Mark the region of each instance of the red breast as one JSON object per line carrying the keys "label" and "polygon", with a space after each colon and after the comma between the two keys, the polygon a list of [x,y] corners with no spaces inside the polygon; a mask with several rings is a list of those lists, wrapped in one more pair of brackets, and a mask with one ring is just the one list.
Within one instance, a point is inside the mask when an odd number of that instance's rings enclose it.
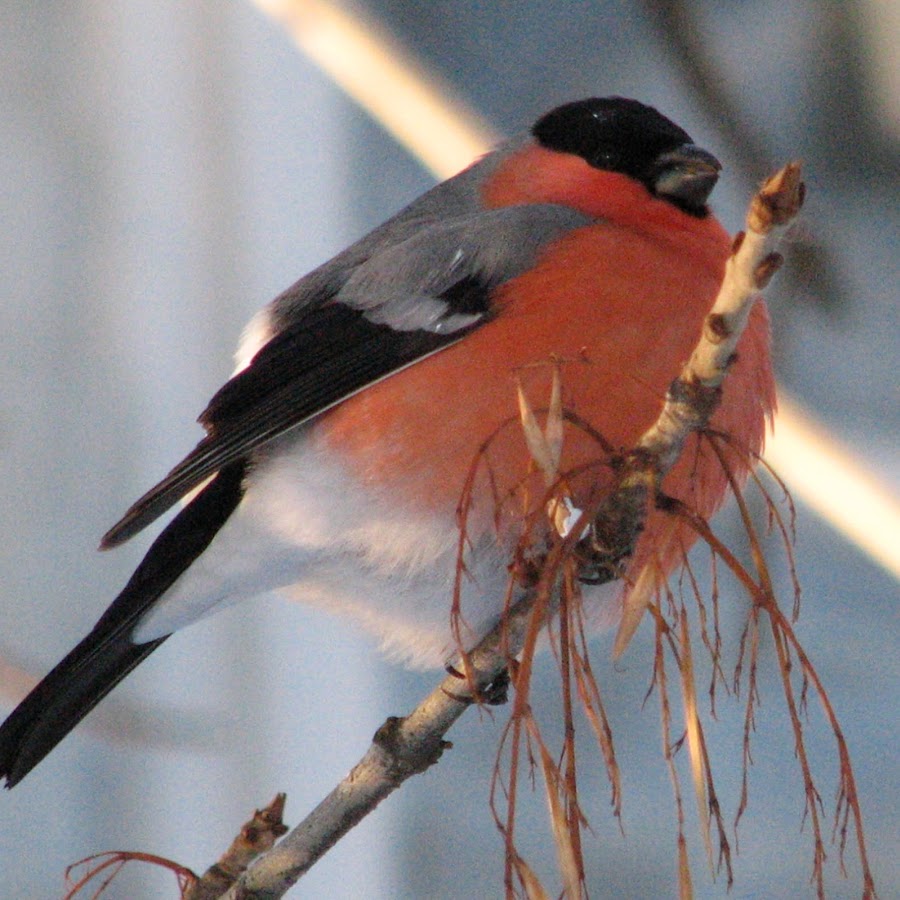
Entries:
{"label": "red breast", "polygon": [[[516,383],[520,379],[534,408],[547,404],[553,359],[561,360],[564,406],[594,427],[613,448],[630,448],[659,413],[667,387],[689,355],[720,284],[731,241],[714,217],[689,217],[625,176],[594,169],[580,158],[531,146],[506,160],[482,188],[487,207],[540,202],[563,203],[589,213],[598,223],[572,231],[545,251],[532,269],[502,286],[495,295],[496,317],[463,340],[346,400],[317,424],[317,433],[363,482],[380,488],[396,502],[453,515],[474,459],[485,441],[498,430],[483,461],[478,489],[490,498],[507,496],[529,470],[529,457],[517,420]],[[769,359],[765,310],[760,306],[752,318],[713,425],[757,450],[763,437],[765,411],[772,406],[774,390]],[[695,439],[667,480],[666,489],[709,515],[722,498],[726,483],[710,453],[699,450]],[[574,426],[567,426],[562,470],[602,461],[575,482],[575,503],[584,503],[588,491],[604,483],[603,451],[596,440]],[[534,479],[535,496],[540,496],[540,481]]]}

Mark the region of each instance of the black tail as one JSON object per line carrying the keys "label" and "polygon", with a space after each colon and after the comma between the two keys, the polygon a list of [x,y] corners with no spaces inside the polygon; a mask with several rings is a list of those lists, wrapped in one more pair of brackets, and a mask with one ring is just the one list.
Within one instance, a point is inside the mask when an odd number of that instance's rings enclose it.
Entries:
{"label": "black tail", "polygon": [[138,621],[206,548],[240,501],[245,464],[239,461],[224,468],[157,538],[132,577],[86,638],[73,649],[31,692],[0,727],[0,777],[6,777],[8,787],[15,785],[50,752],[109,691],[165,640],[166,636],[143,644],[132,643],[131,634]]}
{"label": "black tail", "polygon": [[98,635],[95,631],[90,634],[49,673],[13,712],[0,728],[0,776],[6,776],[8,787],[12,787],[46,756],[105,695],[140,662],[163,642],[165,638],[139,645],[130,642],[127,631],[114,637]]}

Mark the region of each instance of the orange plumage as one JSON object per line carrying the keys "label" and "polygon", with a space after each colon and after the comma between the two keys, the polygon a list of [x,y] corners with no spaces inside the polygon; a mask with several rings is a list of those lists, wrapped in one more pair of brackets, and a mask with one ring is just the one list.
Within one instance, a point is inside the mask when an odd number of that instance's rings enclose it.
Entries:
{"label": "orange plumage", "polygon": [[[529,469],[529,451],[515,421],[517,380],[539,406],[549,395],[553,359],[561,361],[564,405],[598,431],[614,449],[631,449],[660,413],[667,388],[691,353],[718,290],[730,248],[730,238],[714,217],[691,218],[625,176],[593,169],[582,159],[530,146],[507,160],[482,187],[485,204],[491,207],[529,203],[564,203],[582,210],[600,221],[571,232],[546,250],[532,269],[505,284],[496,294],[498,316],[464,340],[345,401],[315,427],[329,447],[360,479],[400,505],[451,516],[459,503],[468,474],[483,442],[505,423],[509,424],[489,443],[469,529],[493,522],[495,498],[513,493]],[[774,406],[774,383],[769,355],[768,319],[761,301],[752,315],[711,427],[730,436],[748,455],[726,449],[732,471],[741,479],[753,454],[761,450],[767,415]],[[663,489],[705,517],[712,514],[725,496],[727,479],[716,456],[695,436],[666,480]],[[631,566],[632,579],[653,554],[668,572],[694,538],[685,525],[674,528],[663,514],[653,512]],[[575,471],[604,458],[603,447],[571,423],[566,428],[561,472]],[[588,468],[570,484],[575,504],[581,507],[610,481],[602,464]],[[505,526],[514,531],[521,518],[521,508],[507,503]],[[543,493],[535,480],[531,495],[539,499]]]}

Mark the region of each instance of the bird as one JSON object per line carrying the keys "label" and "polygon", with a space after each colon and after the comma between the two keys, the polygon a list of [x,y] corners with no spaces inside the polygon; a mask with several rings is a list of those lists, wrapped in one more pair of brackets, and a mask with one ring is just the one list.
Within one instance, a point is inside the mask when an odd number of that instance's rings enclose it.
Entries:
{"label": "bird", "polygon": [[[583,508],[612,488],[610,456],[633,445],[659,414],[667,388],[691,352],[721,283],[732,240],[707,205],[722,166],[657,109],[624,97],[590,97],[556,107],[296,282],[252,317],[240,340],[234,372],[198,418],[206,433],[192,451],[126,512],[101,540],[103,550],[119,545],[180,504],[125,586],[84,639],[45,677],[0,726],[0,775],[11,788],[35,767],[115,685],[178,629],[244,598],[272,591],[344,616],[374,635],[387,655],[413,667],[446,666],[461,638],[470,647],[498,621],[503,611],[515,546],[546,494],[516,418],[517,389],[534,399],[548,396],[557,378],[566,414],[560,467],[574,508]],[[767,314],[761,299],[755,306],[710,426],[728,438],[723,451],[739,481],[761,448],[775,401]],[[666,578],[695,537],[679,520],[653,509],[623,578],[611,585],[582,585],[585,616],[597,629],[615,624],[630,590]],[[692,436],[663,485],[667,494],[707,517],[722,504],[729,485],[721,464],[699,436]],[[464,630],[455,632],[450,619],[455,596]]]}

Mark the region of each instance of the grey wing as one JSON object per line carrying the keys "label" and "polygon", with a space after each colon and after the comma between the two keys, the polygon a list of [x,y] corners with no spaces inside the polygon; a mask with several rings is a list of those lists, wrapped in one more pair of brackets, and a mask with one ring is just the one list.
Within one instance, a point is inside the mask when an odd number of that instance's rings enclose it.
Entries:
{"label": "grey wing", "polygon": [[[162,481],[139,499],[104,537],[101,546],[110,547],[127,540],[222,467],[242,459],[281,434],[308,421],[367,386],[459,340],[491,316],[493,289],[530,268],[544,246],[566,232],[590,223],[587,217],[567,207],[552,205],[524,205],[461,215],[448,221],[423,226],[403,240],[382,248],[351,269],[337,289],[322,293],[324,267],[308,276],[316,286],[305,303],[293,303],[289,316],[281,313],[278,333],[260,348],[249,364],[222,387],[199,418],[208,434]],[[302,296],[303,279],[292,290]]]}

